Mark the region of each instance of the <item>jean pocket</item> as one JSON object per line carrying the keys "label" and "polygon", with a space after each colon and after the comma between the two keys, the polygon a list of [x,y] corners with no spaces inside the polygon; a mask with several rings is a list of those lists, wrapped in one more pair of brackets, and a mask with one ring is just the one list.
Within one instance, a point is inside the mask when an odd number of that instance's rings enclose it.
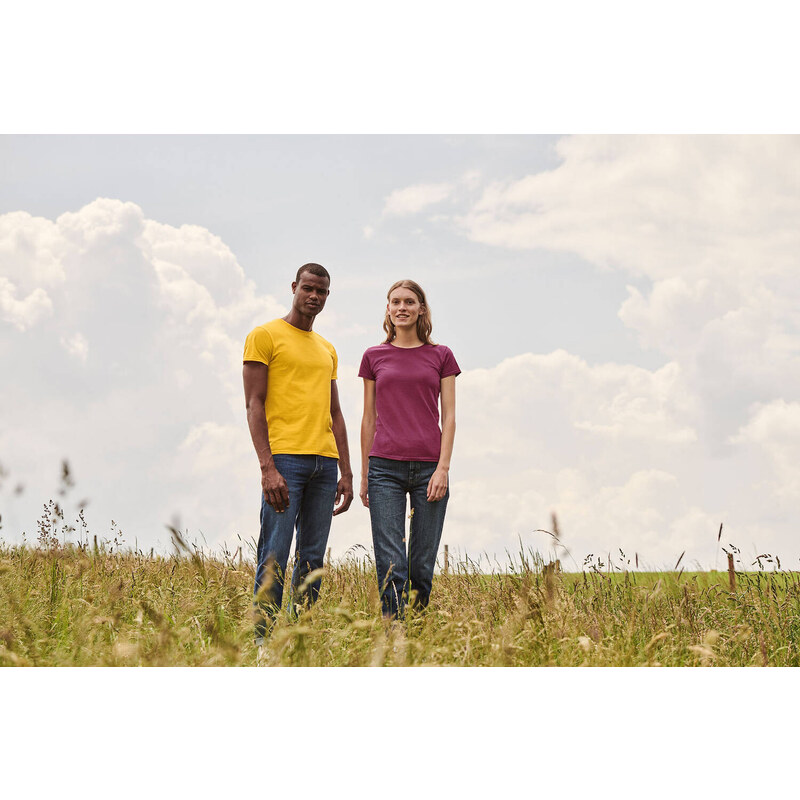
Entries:
{"label": "jean pocket", "polygon": [[397,477],[397,462],[375,456],[369,456],[368,478],[389,477]]}

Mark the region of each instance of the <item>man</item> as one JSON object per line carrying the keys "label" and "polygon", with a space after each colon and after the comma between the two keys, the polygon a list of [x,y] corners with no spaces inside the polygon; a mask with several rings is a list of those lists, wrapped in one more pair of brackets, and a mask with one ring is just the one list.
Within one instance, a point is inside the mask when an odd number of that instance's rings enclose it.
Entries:
{"label": "man", "polygon": [[[243,359],[243,377],[248,425],[261,469],[262,501],[254,594],[256,607],[256,645],[262,645],[268,623],[281,607],[284,577],[296,524],[297,532],[296,559],[292,577],[292,590],[315,602],[321,581],[308,574],[322,568],[332,517],[348,510],[353,498],[352,476],[345,424],[339,402],[337,383],[337,356],[334,347],[312,329],[315,318],[323,310],[329,293],[330,275],[320,264],[309,263],[301,266],[292,285],[293,301],[289,314],[252,330],[246,340]],[[309,587],[304,580],[307,575],[311,578]],[[337,480],[337,461],[341,477]]]}

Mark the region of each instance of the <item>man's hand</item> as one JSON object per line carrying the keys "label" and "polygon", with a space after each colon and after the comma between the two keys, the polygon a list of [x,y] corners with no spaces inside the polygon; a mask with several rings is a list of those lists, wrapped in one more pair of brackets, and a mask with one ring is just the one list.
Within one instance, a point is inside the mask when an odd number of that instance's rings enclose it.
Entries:
{"label": "man's hand", "polygon": [[333,517],[348,510],[352,502],[354,495],[353,496],[352,476],[342,476],[337,485],[337,489],[335,501],[336,506],[333,512]]}
{"label": "man's hand", "polygon": [[363,505],[367,508],[369,508],[368,487],[368,480],[366,477],[362,477],[359,495]]}
{"label": "man's hand", "polygon": [[273,464],[269,467],[262,469],[262,488],[265,499],[268,505],[272,507],[278,513],[285,511],[289,504],[289,498],[288,487],[284,478]]}
{"label": "man's hand", "polygon": [[444,468],[438,467],[435,471],[430,480],[427,489],[427,498],[428,502],[435,502],[441,500],[445,496],[448,485],[448,471]]}

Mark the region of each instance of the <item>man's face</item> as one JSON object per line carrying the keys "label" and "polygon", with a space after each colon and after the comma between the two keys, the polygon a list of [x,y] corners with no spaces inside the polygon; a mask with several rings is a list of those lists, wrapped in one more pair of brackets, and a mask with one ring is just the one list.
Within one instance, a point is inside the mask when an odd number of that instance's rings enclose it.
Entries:
{"label": "man's face", "polygon": [[305,316],[315,316],[323,310],[329,293],[329,279],[309,272],[302,272],[299,281],[292,283],[293,299],[293,307],[299,313]]}

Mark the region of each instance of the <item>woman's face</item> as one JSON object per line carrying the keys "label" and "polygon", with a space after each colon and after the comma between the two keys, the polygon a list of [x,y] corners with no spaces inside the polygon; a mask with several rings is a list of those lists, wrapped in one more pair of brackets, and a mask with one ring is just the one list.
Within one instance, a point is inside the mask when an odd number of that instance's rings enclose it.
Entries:
{"label": "woman's face", "polygon": [[424,313],[424,307],[421,306],[416,294],[408,288],[399,287],[391,292],[387,307],[392,323],[399,329],[405,329],[414,328],[420,313]]}

